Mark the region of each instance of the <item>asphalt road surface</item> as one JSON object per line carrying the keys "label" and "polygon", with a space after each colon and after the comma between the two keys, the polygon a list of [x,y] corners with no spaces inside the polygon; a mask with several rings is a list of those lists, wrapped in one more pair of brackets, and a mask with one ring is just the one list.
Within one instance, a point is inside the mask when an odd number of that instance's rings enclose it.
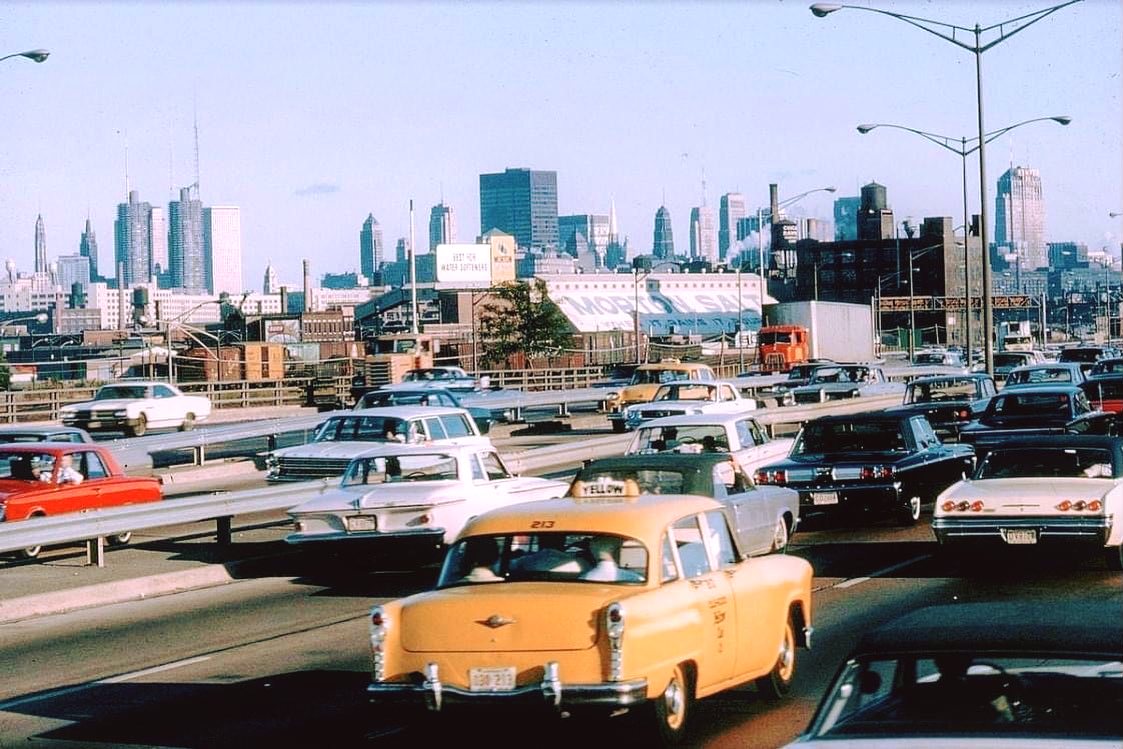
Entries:
{"label": "asphalt road surface", "polygon": [[[562,720],[543,714],[495,715],[474,713],[455,719],[409,723],[402,714],[376,714],[365,701],[364,687],[368,680],[366,616],[371,604],[426,588],[435,571],[379,572],[324,568],[305,563],[298,577],[253,579],[221,587],[0,626],[0,663],[5,664],[0,689],[0,747],[246,747],[250,746],[415,747],[439,740],[475,746],[487,742],[541,746],[604,745],[613,740],[635,744],[634,724],[626,717],[607,720]],[[916,528],[824,529],[797,534],[792,552],[810,560],[815,569],[814,650],[799,651],[794,692],[786,702],[768,703],[749,686],[698,703],[688,745],[703,747],[776,747],[794,738],[803,728],[834,671],[862,631],[920,606],[957,601],[1039,600],[1042,605],[1101,610],[1116,619],[1123,610],[1123,585],[1099,560],[990,556],[951,566],[937,559],[926,517]]]}

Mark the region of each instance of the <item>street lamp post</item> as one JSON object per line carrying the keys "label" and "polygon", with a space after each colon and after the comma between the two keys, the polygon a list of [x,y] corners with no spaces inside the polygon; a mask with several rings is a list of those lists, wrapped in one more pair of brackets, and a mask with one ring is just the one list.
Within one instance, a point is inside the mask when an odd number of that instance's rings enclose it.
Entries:
{"label": "street lamp post", "polygon": [[[951,152],[961,156],[962,170],[962,185],[964,228],[964,292],[965,336],[968,355],[971,349],[971,320],[970,261],[968,235],[969,217],[966,157],[979,149],[978,143],[968,148],[968,144],[978,141],[978,137],[968,138],[963,136],[958,139],[900,125],[883,123],[858,124],[857,129],[860,134],[867,134],[876,128],[889,128],[903,130],[920,136]],[[1043,121],[1052,121],[1066,126],[1071,123],[1071,118],[1066,116],[1054,116],[1029,119],[985,134],[983,140],[988,143],[1006,133],[1023,125]],[[985,264],[987,253],[985,246],[982,251]],[[958,148],[952,144],[958,142]]]}
{"label": "street lamp post", "polygon": [[29,59],[37,63],[42,63],[47,59],[50,53],[47,50],[41,49],[32,50],[10,54],[0,57],[0,61],[18,57]]}
{"label": "street lamp post", "polygon": [[[848,9],[872,12],[900,20],[947,41],[974,54],[976,65],[976,93],[978,133],[980,208],[980,234],[983,257],[983,310],[984,356],[986,372],[993,375],[993,306],[987,227],[988,222],[986,164],[985,152],[986,136],[984,121],[981,62],[983,53],[1019,32],[1057,11],[1082,0],[1068,0],[1062,3],[982,28],[977,24],[971,28],[870,7],[821,3],[810,6],[812,14],[820,18],[842,9]],[[982,35],[997,30],[997,37],[984,44],[981,40]],[[954,35],[958,32],[975,37],[973,43],[966,42]]]}
{"label": "street lamp post", "polygon": [[19,323],[30,322],[36,322],[40,324],[46,323],[49,318],[48,313],[40,312],[38,314],[0,321],[0,333],[9,326],[13,326]]}
{"label": "street lamp post", "polygon": [[[765,216],[770,223],[775,220],[771,208],[760,207],[757,211],[758,217],[757,229],[758,237],[758,250],[760,263],[761,303],[763,307],[763,299],[767,289],[764,261],[763,232]],[[823,191],[831,193],[837,192],[834,186],[827,186],[806,191],[790,198],[778,202],[777,206],[778,210],[786,207],[813,193]]]}

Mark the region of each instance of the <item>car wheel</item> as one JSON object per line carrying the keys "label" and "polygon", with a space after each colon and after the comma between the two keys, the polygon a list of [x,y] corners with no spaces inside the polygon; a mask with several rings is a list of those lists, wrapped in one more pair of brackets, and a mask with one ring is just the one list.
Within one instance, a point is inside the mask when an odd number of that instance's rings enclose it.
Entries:
{"label": "car wheel", "polygon": [[786,621],[779,654],[773,667],[767,675],[760,677],[756,680],[757,688],[766,699],[773,700],[783,698],[789,694],[794,677],[796,661],[796,646],[793,623],[790,615]]}
{"label": "car wheel", "polygon": [[1123,571],[1123,545],[1111,547],[1106,547],[1104,551],[1107,565],[1109,569],[1116,571]]}
{"label": "car wheel", "polygon": [[180,431],[186,432],[194,429],[196,417],[194,413],[186,413],[180,426]]}
{"label": "car wheel", "polygon": [[624,433],[626,430],[626,423],[622,420],[615,420],[611,422],[612,424],[612,431],[615,433]]}
{"label": "car wheel", "polygon": [[922,499],[918,496],[913,496],[903,505],[896,511],[896,518],[897,524],[904,527],[913,525],[920,519]]}
{"label": "car wheel", "polygon": [[146,417],[144,414],[140,414],[135,425],[128,428],[128,434],[133,437],[139,437],[145,435],[147,428]]}
{"label": "car wheel", "polygon": [[780,518],[777,522],[774,532],[770,553],[782,553],[786,550],[789,540],[788,526],[785,518]]}
{"label": "car wheel", "polygon": [[650,702],[650,712],[649,719],[656,738],[662,745],[673,745],[679,743],[685,735],[690,712],[692,707],[693,691],[690,677],[685,665],[680,663],[674,667],[670,681],[663,693]]}
{"label": "car wheel", "polygon": [[126,545],[130,542],[132,534],[131,530],[120,534],[111,535],[106,537],[106,543],[110,546],[121,546]]}
{"label": "car wheel", "polygon": [[[42,549],[42,545],[36,545],[13,552],[13,556],[17,559],[24,560],[29,560],[37,558],[40,554]],[[29,519],[34,518],[45,517],[44,513],[40,512],[29,515]]]}

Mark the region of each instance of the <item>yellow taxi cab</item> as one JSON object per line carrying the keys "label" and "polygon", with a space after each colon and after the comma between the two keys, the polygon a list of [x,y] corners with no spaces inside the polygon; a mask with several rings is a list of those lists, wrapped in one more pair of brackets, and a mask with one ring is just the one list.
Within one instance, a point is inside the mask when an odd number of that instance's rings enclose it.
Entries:
{"label": "yellow taxi cab", "polygon": [[712,369],[706,364],[693,362],[683,362],[677,359],[665,359],[659,362],[641,364],[635,371],[629,383],[618,391],[609,392],[606,398],[605,405],[614,432],[621,433],[627,429],[624,412],[627,405],[650,402],[660,386],[669,382],[680,381],[714,381],[716,377]]}
{"label": "yellow taxi cab", "polygon": [[811,567],[805,560],[790,556],[744,557],[721,504],[709,498],[684,495],[639,495],[637,481],[604,479],[573,486],[574,497],[516,505],[490,512],[472,521],[448,551],[436,589],[374,607],[369,618],[372,678],[366,692],[374,705],[410,705],[436,712],[460,706],[539,707],[564,715],[592,712],[638,714],[643,729],[661,743],[673,744],[684,737],[694,701],[754,680],[763,696],[777,698],[787,695],[795,672],[796,647],[811,647]]}

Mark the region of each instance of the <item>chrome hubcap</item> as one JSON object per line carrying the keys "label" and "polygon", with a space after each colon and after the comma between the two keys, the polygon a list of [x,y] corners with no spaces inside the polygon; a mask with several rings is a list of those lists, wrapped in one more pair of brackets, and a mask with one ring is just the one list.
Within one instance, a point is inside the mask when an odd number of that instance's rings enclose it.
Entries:
{"label": "chrome hubcap", "polygon": [[668,686],[664,693],[664,698],[667,715],[667,722],[670,727],[674,728],[681,724],[683,717],[685,702],[684,690],[677,674]]}
{"label": "chrome hubcap", "polygon": [[785,636],[781,646],[779,662],[779,675],[785,682],[791,678],[794,662],[794,650],[790,628],[785,631]]}

